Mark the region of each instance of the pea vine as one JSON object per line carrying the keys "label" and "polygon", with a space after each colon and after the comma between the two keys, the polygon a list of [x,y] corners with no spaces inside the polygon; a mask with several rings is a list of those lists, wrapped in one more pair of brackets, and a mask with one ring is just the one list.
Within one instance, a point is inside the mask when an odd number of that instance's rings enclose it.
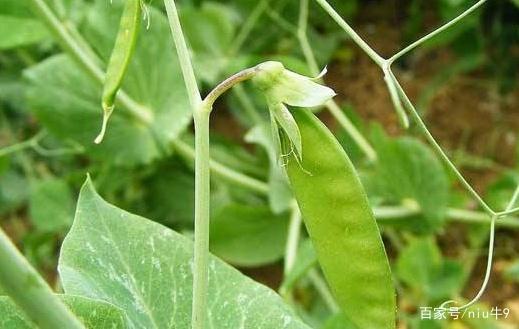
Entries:
{"label": "pea vine", "polygon": [[[461,306],[452,308],[458,310],[466,308],[477,302],[485,290],[489,280],[492,266],[493,250],[495,234],[495,224],[497,220],[519,212],[519,208],[513,208],[519,196],[519,185],[509,202],[508,207],[502,211],[497,211],[491,208],[475,190],[445,153],[442,148],[430,132],[403,88],[393,72],[391,66],[400,58],[428,40],[448,29],[457,23],[483,5],[488,0],[481,0],[477,2],[465,11],[440,27],[419,39],[387,59],[383,58],[364,41],[356,32],[334,9],[326,0],[315,0],[328,14],[348,35],[372,60],[376,64],[382,69],[385,81],[392,100],[403,125],[407,128],[408,124],[407,113],[411,116],[415,122],[419,130],[437,153],[446,165],[453,173],[462,185],[472,196],[486,213],[490,220],[490,228],[487,267],[484,280],[479,291],[473,299],[467,303]],[[448,301],[442,304],[442,307],[453,302],[454,301]],[[401,106],[402,101],[407,112]]]}

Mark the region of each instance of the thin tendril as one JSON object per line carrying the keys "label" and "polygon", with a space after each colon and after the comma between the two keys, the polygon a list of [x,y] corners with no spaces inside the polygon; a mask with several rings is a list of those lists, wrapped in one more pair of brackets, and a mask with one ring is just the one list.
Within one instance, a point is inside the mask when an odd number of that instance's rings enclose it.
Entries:
{"label": "thin tendril", "polygon": [[[451,308],[457,311],[467,308],[471,306],[477,302],[481,297],[485,291],[488,285],[490,279],[493,259],[494,244],[495,236],[495,222],[499,218],[497,213],[496,215],[492,216],[491,221],[489,239],[488,255],[487,260],[487,264],[485,276],[484,280],[479,291],[473,299],[467,303],[459,307]],[[515,204],[519,198],[519,184],[507,206],[506,211],[509,211]],[[441,307],[448,303],[453,301],[448,301],[443,303]]]}

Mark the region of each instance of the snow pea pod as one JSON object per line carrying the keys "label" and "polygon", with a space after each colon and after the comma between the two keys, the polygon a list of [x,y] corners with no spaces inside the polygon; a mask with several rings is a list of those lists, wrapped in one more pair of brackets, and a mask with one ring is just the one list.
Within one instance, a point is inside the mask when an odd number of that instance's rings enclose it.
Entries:
{"label": "snow pea pod", "polygon": [[100,143],[103,138],[108,120],[113,111],[115,99],[118,90],[119,90],[131,59],[135,46],[139,30],[141,17],[141,0],[126,0],[120,21],[118,33],[115,42],[108,64],[102,95],[103,121],[102,129],[94,142]]}
{"label": "snow pea pod", "polygon": [[364,190],[352,164],[345,152],[333,135],[310,111],[301,109],[292,113],[299,127],[302,139],[303,151],[301,163],[293,155],[285,166],[290,183],[301,210],[304,222],[316,251],[323,272],[338,303],[344,312],[359,328],[394,329],[396,308],[395,293],[388,261],[378,228]]}

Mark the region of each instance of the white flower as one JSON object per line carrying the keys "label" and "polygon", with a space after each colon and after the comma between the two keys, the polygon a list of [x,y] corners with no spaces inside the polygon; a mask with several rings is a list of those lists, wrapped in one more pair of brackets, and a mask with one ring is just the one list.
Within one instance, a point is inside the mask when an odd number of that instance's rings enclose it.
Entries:
{"label": "white flower", "polygon": [[[297,107],[314,107],[322,105],[332,98],[336,95],[332,89],[315,82],[316,78],[310,78],[288,70],[279,62],[270,61],[257,65],[256,72],[253,81],[266,97],[271,120],[273,138],[279,152],[281,148],[283,136],[287,137],[291,147],[298,159],[302,160],[302,145],[300,132],[296,122],[286,105]],[[282,134],[280,139],[280,127]]]}

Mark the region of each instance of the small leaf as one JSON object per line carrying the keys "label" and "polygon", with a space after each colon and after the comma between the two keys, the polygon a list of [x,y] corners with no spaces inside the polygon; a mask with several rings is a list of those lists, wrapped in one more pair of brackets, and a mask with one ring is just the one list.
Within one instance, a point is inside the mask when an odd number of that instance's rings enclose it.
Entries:
{"label": "small leaf", "polygon": [[[91,182],[87,181],[81,191],[74,223],[63,244],[59,262],[59,271],[65,292],[105,301],[117,306],[127,313],[130,328],[164,328],[189,329],[191,320],[193,244],[191,240],[159,224],[124,211],[104,201],[95,191]],[[278,295],[268,288],[255,282],[212,255],[209,262],[208,319],[214,328],[309,329],[281,299]]]}
{"label": "small leaf", "polygon": [[211,251],[228,262],[240,266],[259,266],[272,263],[282,258],[284,251],[288,226],[288,220],[287,216],[280,215],[276,216],[266,207],[261,207],[238,205],[230,205],[227,206],[217,213],[211,220]]}

